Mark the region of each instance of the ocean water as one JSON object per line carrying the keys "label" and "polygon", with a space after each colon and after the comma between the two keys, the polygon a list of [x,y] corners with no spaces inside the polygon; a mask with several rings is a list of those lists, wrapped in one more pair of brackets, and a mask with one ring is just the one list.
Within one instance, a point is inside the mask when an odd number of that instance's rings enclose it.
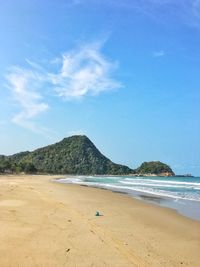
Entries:
{"label": "ocean water", "polygon": [[63,179],[59,179],[59,182],[64,183],[69,183],[82,185],[101,188],[107,189],[119,192],[126,193],[133,197],[146,201],[151,202],[167,207],[175,209],[180,213],[193,219],[200,220],[200,177],[156,177],[152,176],[146,177],[124,176],[106,176],[75,176],[75,177]]}

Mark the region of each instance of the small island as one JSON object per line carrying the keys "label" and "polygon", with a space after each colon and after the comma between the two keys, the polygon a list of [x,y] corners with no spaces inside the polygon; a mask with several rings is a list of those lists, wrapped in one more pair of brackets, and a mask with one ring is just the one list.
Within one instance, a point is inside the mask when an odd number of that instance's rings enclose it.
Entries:
{"label": "small island", "polygon": [[159,161],[153,161],[149,162],[146,162],[142,163],[140,167],[135,170],[137,175],[148,176],[173,176],[175,175],[171,168],[166,164]]}

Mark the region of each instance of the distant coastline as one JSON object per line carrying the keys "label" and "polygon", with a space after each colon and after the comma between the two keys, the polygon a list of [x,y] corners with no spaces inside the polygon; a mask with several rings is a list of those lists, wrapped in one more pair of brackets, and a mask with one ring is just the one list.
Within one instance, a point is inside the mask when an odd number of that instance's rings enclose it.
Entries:
{"label": "distant coastline", "polygon": [[175,175],[175,177],[196,177],[191,174],[183,174],[181,175],[180,173],[179,175]]}

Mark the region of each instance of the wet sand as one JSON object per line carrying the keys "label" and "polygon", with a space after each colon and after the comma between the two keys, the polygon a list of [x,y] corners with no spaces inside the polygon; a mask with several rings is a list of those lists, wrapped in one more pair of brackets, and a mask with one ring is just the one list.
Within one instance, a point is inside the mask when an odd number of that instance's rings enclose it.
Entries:
{"label": "wet sand", "polygon": [[[0,266],[5,267],[30,267],[37,266],[41,267],[82,266],[93,266],[97,267],[108,266],[118,266],[122,267],[131,266],[171,266],[185,266],[200,267],[200,222],[179,215],[175,211],[131,198],[126,195],[100,189],[52,182],[53,176],[0,176],[0,181],[0,259]],[[95,217],[96,210],[104,216]]]}

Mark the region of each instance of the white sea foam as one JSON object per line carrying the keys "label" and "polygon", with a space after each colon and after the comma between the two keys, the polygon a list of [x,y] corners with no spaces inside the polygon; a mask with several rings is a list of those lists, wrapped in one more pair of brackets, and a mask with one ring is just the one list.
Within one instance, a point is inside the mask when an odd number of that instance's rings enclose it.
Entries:
{"label": "white sea foam", "polygon": [[184,194],[180,195],[182,194],[175,192],[164,191],[151,189],[141,188],[140,188],[125,186],[111,185],[109,184],[105,185],[101,185],[107,188],[107,187],[115,189],[124,190],[124,189],[127,190],[139,192],[149,194],[158,196],[171,198],[178,199],[182,199],[196,201],[200,201],[200,197],[199,195],[189,194]]}
{"label": "white sea foam", "polygon": [[91,177],[81,176],[72,177],[64,179],[60,179],[60,182],[66,183],[70,183],[84,185],[94,187],[105,188],[113,190],[117,190],[130,193],[134,195],[134,192],[146,194],[168,198],[198,201],[200,202],[200,195],[198,192],[200,189],[200,183],[196,182],[173,181],[149,179],[133,178],[111,177],[97,177],[89,176]]}
{"label": "white sea foam", "polygon": [[146,178],[142,179],[136,178],[137,179],[131,178],[126,178],[123,180],[132,181],[138,181],[147,182],[145,181],[150,182],[163,183],[170,184],[185,185],[192,185],[197,186],[195,185],[199,186],[198,185],[200,186],[200,183],[198,182],[183,182],[175,181],[163,180],[147,179]]}
{"label": "white sea foam", "polygon": [[131,182],[127,181],[122,181],[124,180],[118,182],[121,182],[119,183],[130,185],[137,185],[146,186],[159,187],[176,188],[180,188],[195,189],[200,190],[200,185],[199,183],[199,187],[195,187],[191,185],[185,184],[186,185],[181,185],[177,184],[177,185],[169,183],[168,184],[164,184],[160,183],[160,181],[156,182],[158,183],[153,182],[151,183],[141,182],[133,181],[135,182],[129,181]]}
{"label": "white sea foam", "polygon": [[77,178],[73,177],[71,178],[64,178],[57,180],[58,182],[65,183],[77,183],[78,184],[83,181],[81,178],[80,176],[80,178],[76,177]]}

